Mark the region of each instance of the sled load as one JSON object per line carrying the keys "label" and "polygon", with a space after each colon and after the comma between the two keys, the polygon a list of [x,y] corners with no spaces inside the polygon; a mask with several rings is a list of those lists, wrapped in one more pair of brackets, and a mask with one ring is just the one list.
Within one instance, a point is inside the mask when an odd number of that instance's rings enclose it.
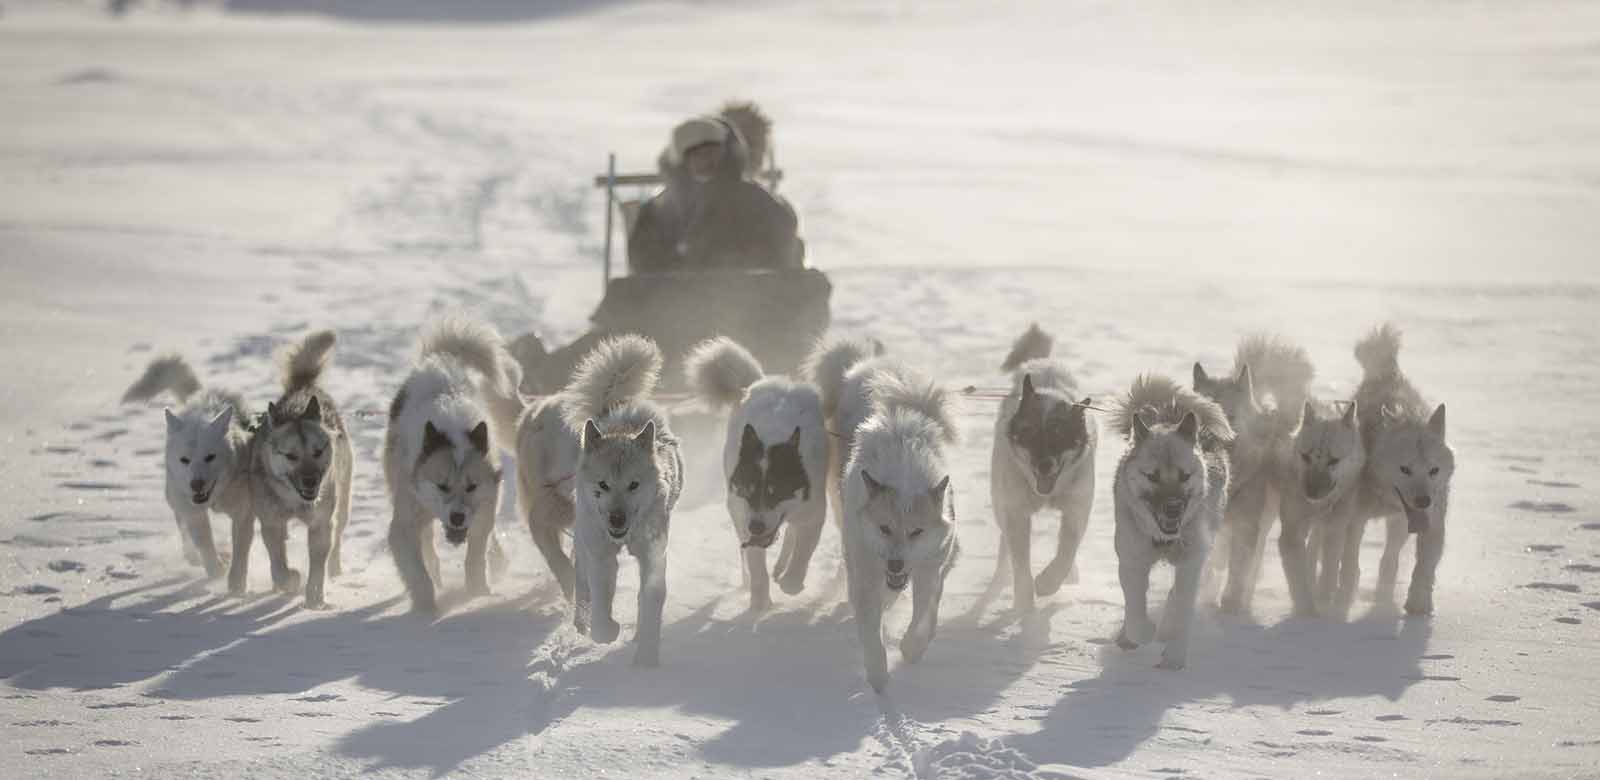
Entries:
{"label": "sled load", "polygon": [[[603,279],[604,297],[591,317],[592,329],[569,345],[549,351],[534,333],[519,338],[511,347],[524,368],[524,393],[552,394],[565,384],[578,360],[604,337],[629,333],[644,335],[656,341],[667,361],[662,377],[665,390],[682,388],[681,359],[689,348],[710,336],[728,336],[746,347],[773,373],[793,371],[829,324],[831,284],[822,272],[804,266],[805,249],[793,209],[776,192],[781,177],[770,142],[771,123],[753,103],[729,103],[715,116],[695,117],[677,126],[659,159],[657,173],[617,173],[614,153],[604,173],[593,180],[606,196]],[[614,279],[611,272],[615,215],[620,215],[626,243],[627,273]]]}

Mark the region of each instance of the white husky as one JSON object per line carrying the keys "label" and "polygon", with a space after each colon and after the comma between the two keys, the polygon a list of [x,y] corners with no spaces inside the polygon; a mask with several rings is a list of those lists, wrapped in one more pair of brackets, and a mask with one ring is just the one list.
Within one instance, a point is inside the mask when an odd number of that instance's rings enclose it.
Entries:
{"label": "white husky", "polygon": [[467,544],[466,569],[467,590],[472,596],[488,595],[487,562],[495,546],[494,527],[502,473],[495,466],[500,446],[512,440],[522,405],[516,393],[521,371],[490,326],[459,320],[443,320],[430,327],[423,337],[417,363],[391,402],[383,455],[385,478],[395,506],[388,539],[391,552],[416,612],[431,615],[437,613],[436,590],[440,585],[439,560],[432,540],[435,519],[452,545]]}
{"label": "white husky", "polygon": [[656,387],[663,361],[659,349],[650,341],[633,335],[602,340],[581,360],[570,381],[560,393],[548,397],[524,415],[517,431],[518,495],[533,539],[568,600],[575,594],[573,564],[562,545],[562,535],[573,527],[575,508],[574,484],[580,455],[583,424],[589,418],[603,419],[610,411],[644,401]]}
{"label": "white husky", "polygon": [[[269,407],[253,437],[248,472],[252,513],[260,522],[275,589],[287,593],[299,590],[302,575],[288,565],[286,551],[288,521],[295,518],[307,525],[309,564],[305,585],[305,606],[310,609],[329,609],[324,597],[325,577],[341,574],[341,537],[349,519],[354,456],[350,438],[333,400],[318,383],[336,341],[332,330],[311,333],[282,354],[283,394]],[[254,527],[250,517],[233,517],[233,553],[229,575],[230,592],[244,594]]]}
{"label": "white husky", "polygon": [[1435,575],[1443,550],[1450,484],[1454,470],[1454,455],[1446,440],[1446,411],[1443,403],[1431,410],[1398,366],[1400,332],[1386,323],[1358,343],[1354,352],[1363,369],[1364,377],[1356,392],[1362,436],[1366,449],[1362,504],[1357,535],[1368,517],[1387,517],[1387,538],[1379,569],[1377,595],[1379,606],[1393,605],[1400,550],[1408,534],[1418,534],[1416,561],[1404,609],[1410,615],[1432,615]]}
{"label": "white husky", "polygon": [[828,445],[819,393],[815,386],[778,376],[764,376],[759,362],[745,349],[727,338],[713,338],[693,348],[685,363],[685,373],[700,400],[714,408],[731,407],[723,456],[729,514],[742,552],[744,576],[750,590],[752,612],[771,607],[766,552],[783,528],[783,542],[773,573],[782,591],[793,596],[803,589],[808,567],[825,525]]}
{"label": "white husky", "polygon": [[[1187,662],[1189,632],[1194,616],[1200,578],[1226,506],[1229,470],[1226,448],[1234,435],[1219,405],[1183,388],[1165,377],[1139,376],[1116,412],[1117,429],[1129,438],[1129,445],[1118,464],[1114,480],[1115,530],[1114,544],[1119,564],[1119,578],[1125,600],[1125,621],[1115,641],[1124,649],[1132,649],[1156,636],[1166,642],[1159,667],[1181,670]],[[1176,566],[1176,576],[1165,606],[1159,633],[1148,616],[1147,601],[1150,571],[1162,559]]]}
{"label": "white husky", "polygon": [[[850,367],[832,390],[824,389],[824,396],[839,399],[834,421],[852,436],[850,456],[841,479],[842,533],[851,604],[855,615],[869,684],[881,694],[888,684],[887,659],[882,636],[883,610],[908,583],[912,584],[913,616],[899,647],[903,658],[912,664],[920,660],[936,634],[939,608],[945,579],[959,556],[953,497],[944,449],[958,439],[949,396],[939,387],[904,366],[886,358],[872,358]],[[847,342],[832,347],[860,354]],[[833,365],[836,361],[822,358],[816,365]]]}
{"label": "white husky", "polygon": [[[1002,535],[992,588],[1001,585],[1008,565],[1013,569],[1014,607],[1021,612],[1033,609],[1035,595],[1051,595],[1074,574],[1074,559],[1088,522],[1094,494],[1094,464],[1098,427],[1087,418],[1088,397],[1077,400],[1077,386],[1065,364],[1048,358],[1054,341],[1034,324],[1017,341],[1001,369],[1014,374],[1013,387],[997,413],[991,464],[991,491],[996,523]],[[1035,578],[1031,569],[1032,517],[1046,506],[1061,511],[1061,520],[1055,557]]]}
{"label": "white husky", "polygon": [[[1359,510],[1360,492],[1358,486],[1366,460],[1358,423],[1357,404],[1349,404],[1341,415],[1330,408],[1321,413],[1316,402],[1305,401],[1285,475],[1280,485],[1282,526],[1279,548],[1295,614],[1308,617],[1322,610],[1338,618],[1347,614],[1355,594],[1359,576],[1360,534],[1350,532]],[[1310,538],[1319,539],[1321,566],[1313,589],[1313,573],[1318,568],[1311,556],[1317,545],[1307,545]]]}
{"label": "white husky", "polygon": [[250,433],[246,427],[250,420],[241,397],[231,392],[203,388],[190,367],[180,356],[165,356],[152,361],[140,379],[126,391],[121,402],[146,402],[163,392],[170,392],[182,405],[176,413],[165,409],[167,431],[165,454],[165,497],[175,516],[186,560],[204,567],[209,577],[222,576],[225,560],[216,550],[209,514],[212,509],[234,518],[250,518],[248,483],[241,477],[247,462]]}

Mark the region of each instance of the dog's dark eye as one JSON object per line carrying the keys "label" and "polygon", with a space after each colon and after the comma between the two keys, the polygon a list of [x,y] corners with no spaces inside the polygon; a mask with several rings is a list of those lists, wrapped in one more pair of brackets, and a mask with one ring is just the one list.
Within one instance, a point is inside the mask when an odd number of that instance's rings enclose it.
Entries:
{"label": "dog's dark eye", "polygon": [[475,491],[477,487],[477,483],[468,483],[465,487],[465,492],[470,493]]}
{"label": "dog's dark eye", "polygon": [[1330,457],[1328,461],[1328,466],[1331,467],[1337,466],[1341,459],[1337,458]]}
{"label": "dog's dark eye", "polygon": [[209,463],[215,460],[216,455],[214,454],[209,454],[204,458],[204,462]]}
{"label": "dog's dark eye", "polygon": [[1159,482],[1159,474],[1155,472],[1145,473],[1145,475],[1150,482],[1155,483]]}
{"label": "dog's dark eye", "polygon": [[915,528],[909,532],[908,536],[912,538],[918,537],[923,533],[925,529],[919,528]]}
{"label": "dog's dark eye", "polygon": [[1178,481],[1181,483],[1186,483],[1189,479],[1191,475],[1190,473],[1182,471],[1179,472]]}
{"label": "dog's dark eye", "polygon": [[1412,470],[1407,466],[1400,466],[1399,468],[1400,472],[1404,475],[1410,476],[1412,474]]}
{"label": "dog's dark eye", "polygon": [[600,481],[596,484],[601,491],[609,491],[610,487],[606,481]]}
{"label": "dog's dark eye", "polygon": [[879,528],[880,531],[883,535],[888,536],[892,534],[892,530],[889,526],[885,525],[880,525]]}
{"label": "dog's dark eye", "polygon": [[449,485],[446,483],[436,483],[438,490],[442,493],[449,493],[450,491]]}
{"label": "dog's dark eye", "polygon": [[1440,471],[1439,467],[1434,467],[1430,469],[1429,474],[1431,476],[1436,476]]}
{"label": "dog's dark eye", "polygon": [[1300,456],[1302,461],[1309,464],[1312,459],[1310,452],[1302,452]]}
{"label": "dog's dark eye", "polygon": [[325,450],[320,448],[313,451],[313,457],[320,459],[323,455]]}
{"label": "dog's dark eye", "polygon": [[284,455],[285,459],[291,462],[297,462],[299,459],[298,454],[288,453]]}
{"label": "dog's dark eye", "polygon": [[628,491],[636,491],[638,488],[640,483],[637,481],[632,481],[628,486]]}
{"label": "dog's dark eye", "polygon": [[180,458],[180,463],[186,465],[190,464],[191,462],[190,458],[186,456]]}

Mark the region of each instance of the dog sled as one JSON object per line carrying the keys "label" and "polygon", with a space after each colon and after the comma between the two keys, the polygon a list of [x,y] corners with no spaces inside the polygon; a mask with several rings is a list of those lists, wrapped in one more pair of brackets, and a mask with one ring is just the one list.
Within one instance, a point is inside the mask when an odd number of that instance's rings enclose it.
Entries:
{"label": "dog sled", "polygon": [[[616,214],[622,216],[622,236],[629,234],[644,199],[665,180],[658,173],[618,174],[613,153],[606,173],[594,178],[595,187],[605,190],[606,212],[602,274],[603,298],[591,317],[591,329],[570,344],[549,351],[533,333],[514,341],[512,349],[524,369],[523,392],[537,396],[557,392],[570,378],[578,361],[606,336],[634,333],[656,340],[666,360],[660,388],[669,392],[685,388],[681,360],[690,347],[707,338],[726,335],[750,350],[770,373],[793,372],[829,324],[831,284],[824,273],[812,268],[774,268],[779,264],[757,257],[744,268],[613,275],[612,266]],[[771,167],[761,177],[774,189],[782,174]]]}

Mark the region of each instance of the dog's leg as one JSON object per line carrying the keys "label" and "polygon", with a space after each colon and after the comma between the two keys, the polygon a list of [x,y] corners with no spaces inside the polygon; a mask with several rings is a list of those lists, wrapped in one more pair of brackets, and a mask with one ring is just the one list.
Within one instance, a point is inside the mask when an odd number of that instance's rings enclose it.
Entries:
{"label": "dog's leg", "polygon": [[1070,578],[1075,569],[1075,557],[1088,523],[1093,494],[1093,480],[1092,473],[1086,480],[1087,484],[1076,489],[1060,506],[1061,516],[1055,556],[1034,580],[1036,594],[1042,596],[1052,595],[1058,591],[1062,583]]}
{"label": "dog's leg", "polygon": [[1172,590],[1168,602],[1164,607],[1163,623],[1169,623],[1168,638],[1162,652],[1162,659],[1157,667],[1172,670],[1182,669],[1186,664],[1188,645],[1197,603],[1199,581],[1205,564],[1206,550],[1191,549],[1185,559],[1177,566]]}
{"label": "dog's leg", "polygon": [[[1013,610],[1019,613],[1028,613],[1034,609],[1035,602],[1034,581],[1031,566],[1031,537],[1032,513],[1024,509],[1020,510],[1009,506],[1001,518],[1004,542],[1007,546],[1012,568],[1013,590]],[[997,513],[1002,510],[996,506]]]}
{"label": "dog's leg", "polygon": [[480,597],[493,595],[488,583],[488,548],[493,535],[495,517],[491,503],[490,508],[473,521],[468,534],[465,564],[466,588],[470,597]]}
{"label": "dog's leg", "polygon": [[[853,577],[850,585],[851,595],[857,623],[858,635],[862,648],[867,681],[876,692],[882,695],[888,684],[887,654],[882,640],[883,578],[881,571],[871,579],[864,571],[861,577]],[[872,568],[863,563],[862,568]]]}
{"label": "dog's leg", "polygon": [[195,542],[193,533],[191,529],[190,514],[186,507],[181,507],[169,498],[169,506],[173,511],[176,524],[180,534],[181,549],[186,563],[196,566],[205,566],[205,561]]}
{"label": "dog's leg", "polygon": [[436,591],[442,591],[444,586],[437,545],[435,543],[435,531],[438,526],[434,519],[429,517],[425,513],[415,519],[419,535],[419,549],[424,565],[425,570]]}
{"label": "dog's leg", "polygon": [[1380,560],[1375,600],[1379,607],[1386,610],[1393,610],[1395,606],[1395,596],[1400,553],[1407,535],[1407,524],[1403,513],[1385,516],[1386,528],[1386,540],[1384,549]]}
{"label": "dog's leg", "polygon": [[1444,519],[1446,506],[1441,498],[1437,517],[1427,530],[1417,536],[1416,560],[1404,608],[1408,615],[1421,616],[1434,614],[1433,593],[1437,566],[1441,560],[1445,539]]}
{"label": "dog's leg", "polygon": [[342,538],[348,525],[351,509],[354,453],[348,436],[343,436],[339,445],[343,459],[336,485],[338,490],[331,535],[331,544],[327,565],[329,574],[334,577],[342,576]]}
{"label": "dog's leg", "polygon": [[1124,560],[1119,561],[1119,579],[1125,601],[1125,616],[1124,623],[1116,639],[1117,645],[1125,650],[1130,650],[1151,640],[1155,632],[1155,626],[1148,616],[1147,602],[1150,572],[1153,562],[1149,560]]}
{"label": "dog's leg", "polygon": [[[644,667],[657,667],[660,663],[660,647],[664,606],[666,597],[666,541],[663,537],[643,551],[643,555],[638,558],[640,580],[638,598],[638,611],[636,635],[637,645],[633,661],[634,665]],[[760,581],[765,581],[764,560],[763,554],[763,569]],[[758,581],[753,572],[752,581]]]}
{"label": "dog's leg", "polygon": [[[1254,564],[1252,560],[1257,538],[1262,532],[1261,526],[1265,500],[1265,490],[1259,479],[1243,487],[1238,495],[1228,501],[1224,523],[1229,529],[1229,544],[1227,548],[1227,574],[1226,585],[1220,601],[1220,611],[1227,614],[1240,615],[1245,613],[1249,587]],[[1300,550],[1304,554],[1302,538]]]}
{"label": "dog's leg", "polygon": [[818,546],[826,521],[822,504],[818,502],[810,517],[803,516],[792,522],[785,534],[786,549],[790,539],[795,540],[784,569],[776,578],[780,588],[785,594],[794,595],[800,593],[804,587],[811,560]]}
{"label": "dog's leg", "polygon": [[403,495],[397,495],[394,500],[395,506],[388,537],[389,546],[398,572],[411,600],[413,613],[431,616],[438,614],[434,581],[428,574],[421,548],[424,541],[419,524],[429,522],[427,518],[420,513],[413,499]]}
{"label": "dog's leg", "polygon": [[1272,526],[1281,516],[1281,499],[1275,487],[1269,482],[1265,489],[1265,500],[1251,554],[1251,564],[1244,592],[1243,611],[1248,615],[1252,610],[1254,597],[1260,578],[1267,541]]}
{"label": "dog's leg", "polygon": [[943,589],[942,561],[929,561],[917,567],[912,576],[912,592],[913,615],[900,644],[901,655],[908,663],[916,663],[921,660],[937,631],[938,609]]}
{"label": "dog's leg", "polygon": [[1279,549],[1295,615],[1303,617],[1315,616],[1317,612],[1313,595],[1307,548],[1307,537],[1310,531],[1311,518],[1298,509],[1285,515],[1278,542]]}
{"label": "dog's leg", "polygon": [[287,560],[286,544],[288,529],[287,518],[279,517],[270,519],[263,517],[261,521],[261,531],[263,540],[268,552],[274,589],[280,593],[291,594],[296,593],[300,590],[302,578],[299,571],[290,567]]}
{"label": "dog's leg", "polygon": [[185,533],[196,549],[208,576],[212,578],[221,576],[224,568],[215,546],[209,512],[203,508],[182,518],[179,522],[187,525]]}
{"label": "dog's leg", "polygon": [[1351,517],[1347,511],[1335,517],[1335,521],[1343,527],[1343,542],[1342,559],[1339,566],[1338,589],[1333,607],[1335,616],[1347,616],[1356,596],[1360,579],[1360,551],[1366,523]]}
{"label": "dog's leg", "polygon": [[772,569],[772,579],[781,580],[791,564],[795,551],[797,533],[795,529],[795,521],[791,520],[783,530],[780,548]]}
{"label": "dog's leg", "polygon": [[[1345,549],[1345,539],[1348,529],[1336,516],[1326,515],[1316,520],[1322,537],[1320,549],[1314,551],[1320,558],[1320,568],[1315,574],[1315,595],[1317,610],[1332,617],[1339,617],[1335,606],[1337,590],[1342,568],[1341,564]],[[1315,562],[1313,557],[1308,564]]]}
{"label": "dog's leg", "polygon": [[229,571],[229,593],[235,596],[244,596],[247,590],[248,568],[249,553],[254,541],[256,520],[250,513],[241,511],[237,516],[232,517],[232,558]]}
{"label": "dog's leg", "polygon": [[561,538],[561,526],[553,516],[555,507],[549,506],[559,499],[542,495],[537,502],[531,492],[525,499],[528,503],[528,524],[532,538],[547,563],[550,570],[557,580],[565,599],[571,601],[574,596],[574,559],[569,559],[562,547]]}
{"label": "dog's leg", "polygon": [[325,610],[331,608],[326,601],[324,592],[329,560],[332,553],[336,510],[331,505],[326,512],[320,512],[318,507],[313,509],[314,515],[307,529],[308,551],[309,555],[308,574],[305,589],[305,608],[316,610]]}
{"label": "dog's leg", "polygon": [[587,636],[589,631],[592,603],[587,572],[589,565],[587,561],[589,554],[578,530],[574,528],[573,541],[573,580],[574,584],[573,607],[573,625],[579,634]]}
{"label": "dog's leg", "polygon": [[613,605],[618,567],[617,548],[603,543],[592,546],[599,548],[588,550],[584,566],[587,579],[590,600],[589,621],[589,636],[595,641],[602,644],[614,641],[620,633],[620,626],[613,618]]}
{"label": "dog's leg", "polygon": [[767,550],[759,547],[752,546],[742,549],[743,563],[746,571],[750,598],[750,611],[754,613],[764,611],[771,607],[770,584],[766,560]]}

